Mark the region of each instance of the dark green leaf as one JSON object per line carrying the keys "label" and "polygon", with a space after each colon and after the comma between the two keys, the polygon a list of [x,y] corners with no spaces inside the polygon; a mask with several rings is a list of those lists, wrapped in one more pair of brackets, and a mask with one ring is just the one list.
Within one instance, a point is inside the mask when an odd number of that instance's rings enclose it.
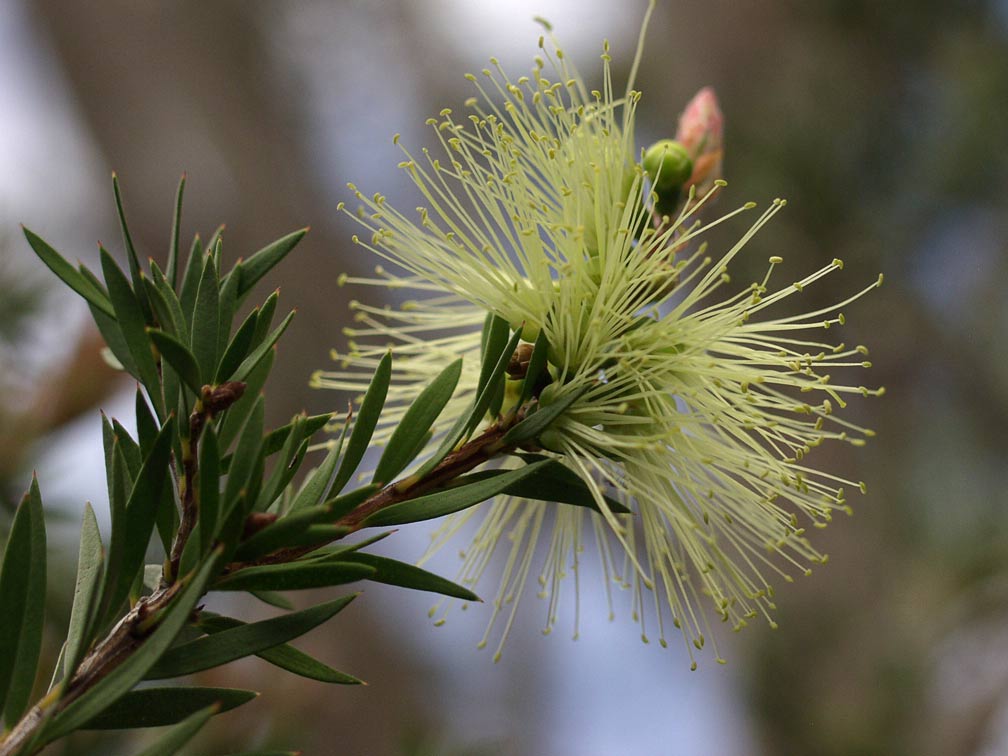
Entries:
{"label": "dark green leaf", "polygon": [[362,565],[343,563],[332,564],[307,562],[295,562],[285,564],[262,566],[245,568],[226,576],[216,583],[212,589],[220,591],[239,590],[243,591],[258,590],[276,590],[281,591],[325,587],[353,582],[368,578],[376,571],[372,568]]}
{"label": "dark green leaf", "polygon": [[259,309],[260,310],[256,325],[256,329],[253,335],[252,344],[250,348],[254,349],[260,345],[269,333],[274,315],[278,304],[279,296],[279,290],[277,289],[270,294]]}
{"label": "dark green leaf", "polygon": [[36,746],[40,747],[77,729],[100,714],[137,684],[170,646],[187,621],[198,600],[204,594],[207,583],[220,564],[220,551],[204,563],[164,612],[157,627],[137,650],[87,691],[56,714],[44,725]]}
{"label": "dark green leaf", "polygon": [[217,705],[220,712],[231,710],[257,697],[257,692],[238,689],[198,687],[151,687],[128,692],[97,715],[81,725],[82,729],[98,730],[103,729],[126,729],[163,726],[174,724],[210,706]]}
{"label": "dark green leaf", "polygon": [[359,465],[369,445],[384,406],[391,377],[391,368],[392,360],[391,353],[386,353],[380,361],[363,399],[353,426],[344,456],[333,483],[332,490],[338,493],[343,489]]}
{"label": "dark green leaf", "polygon": [[150,454],[144,462],[131,491],[126,508],[124,541],[121,561],[117,567],[121,574],[107,600],[109,607],[117,607],[127,596],[135,575],[140,571],[154,526],[157,511],[161,503],[163,487],[166,483],[174,429],[174,416],[171,416],[161,429]]}
{"label": "dark green leaf", "polygon": [[141,468],[143,457],[138,444],[121,424],[119,421],[113,418],[112,423],[113,431],[119,442],[119,448],[126,463],[127,478],[131,486],[135,480]]}
{"label": "dark green leaf", "polygon": [[309,442],[305,437],[305,427],[306,415],[302,413],[297,416],[292,424],[292,430],[279,454],[269,479],[265,482],[254,507],[254,511],[265,511],[280,495],[299,468],[306,452]]}
{"label": "dark green leaf", "polygon": [[240,544],[234,554],[234,559],[238,561],[250,561],[290,544],[291,539],[305,530],[312,524],[330,518],[330,509],[324,505],[303,508],[288,514],[262,529]]}
{"label": "dark green leaf", "polygon": [[199,451],[198,504],[198,519],[201,542],[199,546],[199,553],[209,552],[217,532],[220,514],[219,450],[216,433],[211,425],[204,429],[201,439]]}
{"label": "dark green leaf", "polygon": [[275,266],[292,250],[308,231],[307,227],[282,237],[256,252],[243,262],[240,277],[240,284],[237,292],[238,302],[242,301],[256,283],[271,269]]}
{"label": "dark green leaf", "polygon": [[406,467],[415,456],[417,443],[429,431],[451,397],[454,391],[461,373],[462,360],[458,359],[445,368],[417,397],[407,410],[389,440],[385,450],[377,465],[373,481],[380,483],[388,483]]}
{"label": "dark green leaf", "polygon": [[433,592],[469,601],[480,601],[479,597],[471,591],[444,578],[415,566],[392,559],[361,552],[355,552],[339,557],[340,561],[366,565],[376,570],[369,580],[412,589]]}
{"label": "dark green leaf", "polygon": [[155,329],[148,329],[148,335],[163,357],[174,369],[193,393],[199,396],[203,383],[200,367],[197,362],[196,358],[188,348],[174,337],[165,332]]}
{"label": "dark green leaf", "polygon": [[261,455],[264,419],[264,397],[260,395],[244,427],[232,460],[228,473],[222,511],[225,520],[234,508],[239,496],[243,491],[252,496],[248,489],[257,460]]}
{"label": "dark green leaf", "polygon": [[317,606],[255,623],[245,624],[172,647],[147,674],[147,679],[157,679],[177,677],[213,668],[232,661],[256,654],[304,635],[339,612],[355,598],[356,593]]}
{"label": "dark green leaf", "polygon": [[149,454],[158,433],[158,425],[138,385],[135,395],[135,415],[137,423],[139,447],[142,456]]}
{"label": "dark green leaf", "polygon": [[549,346],[544,330],[540,332],[535,342],[523,384],[518,406],[522,405],[531,398],[547,367],[547,359]]}
{"label": "dark green leaf", "polygon": [[103,548],[97,522],[91,505],[86,503],[81,531],[76,581],[63,662],[64,662],[63,674],[64,684],[69,682],[92,639],[95,610],[95,602],[103,568]]}
{"label": "dark green leaf", "polygon": [[233,373],[232,380],[241,381],[245,380],[245,378],[266,355],[270,352],[293,318],[295,313],[292,311],[270,335],[244,359],[237,369]]}
{"label": "dark green leaf", "polygon": [[[586,507],[597,511],[601,510],[590,489],[576,472],[554,459],[548,459],[547,463],[538,468],[534,473],[507,487],[502,493],[518,497]],[[608,496],[602,496],[609,510],[616,514],[630,514],[631,510],[617,500]],[[523,458],[532,459],[534,455],[523,455]]]}
{"label": "dark green leaf", "polygon": [[154,743],[143,750],[136,756],[175,756],[195,735],[206,723],[211,717],[220,712],[220,706],[215,703],[197,711],[172,727]]}
{"label": "dark green leaf", "polygon": [[177,283],[177,273],[179,269],[180,237],[181,220],[183,197],[187,174],[183,173],[180,179],[176,196],[167,266],[167,280],[174,291]]}
{"label": "dark green leaf", "polygon": [[[282,449],[294,425],[293,421],[268,433],[264,440],[264,454],[268,456],[274,454]],[[307,438],[313,435],[326,426],[333,416],[331,413],[314,415],[303,418],[304,426],[303,436]]]}
{"label": "dark green leaf", "polygon": [[122,198],[117,175],[113,173],[112,178],[115,203],[127,256],[128,264],[137,300],[144,314],[145,322],[151,322],[151,309],[147,297],[146,291],[141,279],[142,275],[139,260],[128,227],[123,207]]}
{"label": "dark green leaf", "polygon": [[545,430],[585,392],[581,391],[570,391],[563,396],[546,406],[539,406],[538,410],[528,416],[509,430],[504,436],[502,440],[507,445],[517,445],[536,438]]}
{"label": "dark green leaf", "polygon": [[158,373],[147,334],[145,316],[137,295],[131,288],[128,281],[111,256],[104,248],[100,248],[100,255],[103,272],[118,325],[136,368],[135,376],[148,390],[158,416],[163,419],[165,415],[160,393],[156,390],[159,386]]}
{"label": "dark green leaf", "polygon": [[[183,312],[181,303],[171,284],[154,260],[151,260],[151,286],[148,291],[156,291],[162,307],[167,308],[167,316],[173,329],[173,334],[182,342],[188,344],[190,340],[189,329],[189,319]],[[162,326],[166,325],[162,321]]]}
{"label": "dark green leaf", "polygon": [[111,604],[112,597],[118,592],[118,585],[123,578],[122,565],[126,545],[125,541],[127,526],[127,509],[128,493],[131,487],[119,437],[114,437],[111,449],[111,469],[107,470],[107,475],[111,479],[109,489],[111,524],[110,540],[101,592],[100,610],[97,616],[97,626],[102,628],[119,607]]}
{"label": "dark green leaf", "polygon": [[[295,648],[286,644],[282,644],[258,653],[257,656],[277,666],[300,676],[328,683],[341,684],[362,684],[359,679],[338,671]],[[211,634],[245,626],[243,622],[232,618],[214,615],[204,612],[201,616],[199,624],[200,628]]]}
{"label": "dark green leaf", "polygon": [[313,524],[300,533],[293,536],[287,545],[291,547],[306,546],[316,546],[331,542],[346,535],[351,532],[349,528],[332,524]]}
{"label": "dark green leaf", "polygon": [[209,378],[215,374],[219,356],[219,292],[217,275],[213,257],[209,254],[203,258],[203,269],[197,293],[190,326],[191,341],[190,345],[200,369],[200,374]]}
{"label": "dark green leaf", "polygon": [[259,311],[256,307],[247,317],[237,331],[225,350],[218,367],[214,382],[219,383],[230,379],[237,368],[248,354],[257,325]]}
{"label": "dark green leaf", "polygon": [[314,470],[310,474],[303,486],[291,502],[290,511],[294,512],[307,507],[311,507],[322,502],[330,488],[330,483],[339,460],[347,427],[344,425],[342,433],[337,441],[331,443],[331,447],[322,463]]}
{"label": "dark green leaf", "polygon": [[115,314],[110,301],[105,293],[77,270],[54,249],[28,228],[22,227],[25,237],[32,248],[45,265],[73,290],[85,299],[90,305],[104,313],[107,317],[112,318]]}
{"label": "dark green leaf", "polygon": [[186,266],[179,295],[179,300],[184,313],[191,313],[194,307],[199,284],[203,268],[203,257],[201,240],[198,233],[194,235],[187,259]]}
{"label": "dark green leaf", "polygon": [[37,481],[34,475],[30,488],[16,512],[0,572],[0,604],[4,611],[4,619],[0,626],[0,699],[7,725],[11,726],[18,721],[26,709],[36,676],[43,632],[46,591],[46,574],[47,562],[44,514]]}
{"label": "dark green leaf", "polygon": [[101,310],[89,305],[94,322],[112,355],[129,374],[134,376],[138,373],[138,369],[119,326],[114,318],[105,315]]}
{"label": "dark green leaf", "polygon": [[376,527],[403,524],[440,517],[472,506],[500,493],[509,486],[534,473],[548,461],[544,460],[513,470],[498,470],[493,476],[481,477],[476,481],[432,492],[411,500],[390,506],[374,513],[364,521],[364,526]]}
{"label": "dark green leaf", "polygon": [[263,602],[275,607],[289,611],[294,609],[294,604],[282,594],[274,591],[250,591],[249,593]]}
{"label": "dark green leaf", "polygon": [[[487,321],[484,326],[481,342],[481,365],[480,374],[476,390],[477,395],[481,393],[488,384],[502,353],[506,351],[510,329],[508,321],[492,313],[488,313]],[[511,349],[508,358],[515,351]]]}
{"label": "dark green leaf", "polygon": [[219,447],[222,453],[227,450],[238,436],[258,399],[274,362],[275,352],[270,351],[265,358],[249,375],[246,381],[246,387],[241,399],[224,412],[220,422],[218,435]]}
{"label": "dark green leaf", "polygon": [[[382,486],[375,484],[368,484],[352,491],[329,500],[327,503],[331,510],[331,516],[333,521],[337,521],[342,517],[351,511],[373,494],[380,490]],[[335,484],[331,490],[337,490]]]}
{"label": "dark green leaf", "polygon": [[[242,267],[240,259],[229,275],[225,275],[219,282],[220,287],[219,298],[218,345],[222,354],[228,342],[237,306],[237,285],[234,273]],[[215,368],[215,373],[219,368],[219,364]]]}

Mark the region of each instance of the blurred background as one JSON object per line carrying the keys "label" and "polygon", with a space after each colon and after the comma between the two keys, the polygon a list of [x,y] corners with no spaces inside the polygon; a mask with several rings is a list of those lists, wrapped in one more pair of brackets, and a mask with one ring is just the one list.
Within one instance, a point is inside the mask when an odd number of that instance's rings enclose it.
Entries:
{"label": "blurred background", "polygon": [[[715,86],[727,119],[725,206],[786,196],[790,204],[755,241],[737,276],[762,274],[767,255],[782,254],[793,278],[840,256],[847,267],[804,293],[806,305],[833,302],[885,273],[887,285],[846,310],[845,342],[870,344],[874,369],[850,379],[887,387],[885,399],[853,401],[846,416],[879,432],[868,448],[818,449],[818,464],[869,483],[868,495],[854,499],[855,515],[816,535],[831,564],[778,593],[780,630],[754,628],[724,640],[725,668],[706,656],[693,674],[681,649],[642,645],[628,617],[608,623],[603,602],[585,584],[581,639],[539,633],[545,608],[527,598],[500,664],[475,647],[486,619],[477,607],[434,629],[426,619],[429,597],[373,587],[336,621],[309,635],[305,648],[369,683],[366,688],[325,687],[250,661],[206,677],[217,684],[257,688],[267,695],[211,724],[194,753],[286,746],[312,754],[498,754],[558,756],[764,754],[993,756],[1008,753],[1008,325],[1008,6],[1004,0],[757,2],[749,0],[662,1],[653,20],[640,76],[639,145],[674,134],[677,114],[700,85]],[[31,256],[17,223],[25,223],[70,257],[96,262],[96,239],[120,249],[108,174],[118,171],[133,232],[146,254],[164,259],[177,177],[188,171],[184,236],[227,222],[224,249],[230,260],[305,224],[313,231],[269,283],[299,315],[283,340],[269,405],[276,423],[299,411],[342,409],[347,398],[306,388],[312,370],[329,366],[329,348],[342,346],[347,297],[376,295],[335,287],[340,271],[366,272],[375,264],[347,242],[352,230],[335,210],[349,179],[408,208],[415,199],[396,168],[394,132],[412,146],[430,143],[423,120],[471,95],[462,75],[495,54],[515,77],[528,72],[540,32],[531,17],[546,16],[591,85],[600,86],[600,41],[611,40],[617,86],[625,81],[646,3],[579,0],[264,2],[0,0],[0,424],[0,493],[9,513],[37,468],[50,513],[52,653],[63,633],[83,501],[105,506],[97,408],[128,420],[133,389],[103,367],[84,306]],[[49,753],[132,754],[144,737],[80,736]],[[421,524],[386,541],[399,558],[416,559],[429,535]],[[451,576],[451,559],[434,568]]]}

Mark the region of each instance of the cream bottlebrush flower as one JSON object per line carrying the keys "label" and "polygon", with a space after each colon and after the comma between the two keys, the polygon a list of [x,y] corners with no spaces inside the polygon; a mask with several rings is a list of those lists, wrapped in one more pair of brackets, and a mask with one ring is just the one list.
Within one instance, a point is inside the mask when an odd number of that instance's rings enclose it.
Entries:
{"label": "cream bottlebrush flower", "polygon": [[[588,529],[598,550],[612,613],[612,586],[630,589],[634,616],[643,625],[652,611],[662,646],[670,623],[681,630],[690,656],[711,636],[704,604],[736,630],[758,615],[772,622],[773,584],[826,559],[804,537],[806,525],[824,526],[837,510],[848,511],[843,487],[861,487],[806,464],[809,451],[828,439],[860,444],[870,433],[835,416],[846,395],[882,392],[831,383],[829,370],[865,366],[863,347],[846,348],[807,335],[844,322],[840,308],[858,297],[804,315],[767,318],[766,311],[842,265],[838,259],[793,285],[771,285],[775,256],[763,281],[734,290],[728,271],[730,262],[785,203],[777,199],[717,262],[707,254],[704,233],[752,205],[705,224],[696,219],[721,182],[700,198],[690,193],[677,216],[652,223],[655,198],[648,191],[662,176],[645,174],[633,140],[634,115],[640,94],[631,88],[641,53],[640,43],[624,96],[613,95],[608,44],[603,48],[603,89],[590,92],[559,47],[542,39],[532,75],[512,81],[496,63],[473,80],[480,95],[466,103],[473,111],[465,127],[447,110],[431,121],[444,155],[407,153],[402,166],[426,200],[414,219],[390,207],[383,197],[355,192],[363,207],[356,217],[369,233],[355,241],[406,271],[401,275],[378,268],[378,278],[343,280],[413,290],[422,296],[395,309],[354,303],[359,323],[339,370],[316,374],[316,386],[362,391],[382,354],[392,346],[396,376],[376,439],[387,439],[409,402],[451,359],[465,357],[459,389],[439,423],[442,432],[469,406],[479,377],[480,327],[488,313],[504,317],[530,341],[542,334],[549,343],[549,384],[537,399],[542,404],[577,397],[538,442],[590,485],[604,517],[583,508],[503,497],[445,519],[425,560],[473,521],[477,533],[463,555],[460,582],[476,586],[499,550],[505,565],[485,638],[502,621],[502,645],[525,587],[533,572],[548,603],[546,632],[556,623],[562,578],[570,571],[577,582]],[[608,504],[615,499],[633,513],[619,514]]]}

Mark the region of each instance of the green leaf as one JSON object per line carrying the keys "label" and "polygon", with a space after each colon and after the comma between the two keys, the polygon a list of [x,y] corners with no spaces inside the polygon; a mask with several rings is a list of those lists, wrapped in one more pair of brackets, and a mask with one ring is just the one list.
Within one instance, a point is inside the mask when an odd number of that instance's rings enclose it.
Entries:
{"label": "green leaf", "polygon": [[[264,454],[268,456],[280,451],[286,442],[289,435],[294,426],[294,421],[268,433],[264,440]],[[304,431],[303,436],[306,438],[312,436],[325,427],[333,417],[332,413],[302,417],[299,421],[304,423]]]}
{"label": "green leaf", "polygon": [[121,561],[118,567],[121,574],[108,598],[108,607],[117,607],[127,596],[133,579],[141,569],[154,526],[157,513],[162,501],[163,488],[167,482],[174,428],[174,416],[170,416],[160,431],[151,452],[145,460],[133,486],[126,506],[124,543]]}
{"label": "green leaf", "polygon": [[[336,670],[307,654],[287,644],[281,644],[255,654],[260,658],[281,668],[303,677],[333,684],[361,684],[361,680]],[[236,619],[215,615],[203,611],[199,621],[200,628],[211,634],[218,633],[247,625]]]}
{"label": "green leaf", "polygon": [[501,440],[506,444],[514,446],[536,438],[545,430],[584,393],[585,389],[578,391],[570,391],[565,395],[546,406],[539,405],[539,409],[528,416],[509,430]]}
{"label": "green leaf", "polygon": [[215,703],[197,711],[172,727],[154,743],[143,750],[137,756],[175,756],[202,728],[210,718],[220,712],[220,706]]}
{"label": "green leaf", "polygon": [[[477,395],[483,392],[489,381],[502,353],[506,351],[510,329],[509,321],[491,313],[488,314],[481,340],[481,368],[476,390]],[[513,348],[508,355],[509,359],[514,350]]]}
{"label": "green leaf", "polygon": [[253,349],[261,344],[269,332],[279,299],[279,289],[272,292],[266,299],[261,307],[257,321],[255,333],[253,334],[252,345]]}
{"label": "green leaf", "polygon": [[379,483],[388,483],[406,467],[413,459],[418,441],[429,431],[451,397],[458,382],[461,372],[462,362],[461,357],[449,365],[420,393],[405,413],[402,419],[390,438],[383,454],[377,465],[373,480]]}
{"label": "green leaf", "polygon": [[[472,407],[467,413],[460,415],[453,427],[447,433],[436,451],[414,474],[418,478],[425,476],[437,466],[459,441],[469,436],[489,410],[494,399],[501,391],[507,367],[520,340],[522,328],[518,329],[510,339],[501,344],[491,327],[487,342],[480,379],[481,387],[478,391]],[[503,334],[506,340],[508,329],[507,322],[495,317],[494,323],[504,322]]]}
{"label": "green leaf", "polygon": [[292,311],[270,335],[243,360],[232,376],[232,380],[238,381],[242,381],[271,350],[290,323],[293,318],[295,313]]}
{"label": "green leaf", "polygon": [[292,538],[304,531],[312,524],[330,518],[330,509],[324,505],[304,508],[280,518],[256,533],[240,544],[234,554],[233,560],[247,562],[281,548],[288,546]]}
{"label": "green leaf", "polygon": [[143,457],[137,443],[119,421],[113,418],[112,423],[113,431],[119,442],[119,448],[126,463],[127,478],[131,486],[132,485],[141,468]]}
{"label": "green leaf", "polygon": [[151,270],[151,286],[149,290],[156,292],[161,301],[163,306],[167,308],[167,316],[177,338],[184,343],[188,344],[190,339],[189,332],[189,319],[184,313],[180,301],[172,285],[153,259],[150,264]]}
{"label": "green leaf", "polygon": [[339,561],[366,565],[377,570],[368,580],[418,590],[432,592],[469,601],[481,601],[475,593],[440,576],[404,562],[367,553],[355,552],[340,557]]}
{"label": "green leaf", "polygon": [[333,442],[323,462],[314,470],[310,474],[301,489],[294,498],[290,507],[290,512],[295,512],[305,508],[314,506],[322,502],[330,489],[330,485],[340,456],[347,427],[344,425],[342,433],[337,441]]}
{"label": "green leaf", "polygon": [[142,281],[142,276],[139,259],[135,249],[125,216],[120,188],[117,175],[113,173],[112,178],[114,195],[117,213],[120,223],[123,240],[127,255],[128,265],[137,299],[144,314],[145,321],[150,322],[152,313]]}
{"label": "green leaf", "polygon": [[139,386],[137,386],[135,397],[135,416],[137,424],[139,447],[142,456],[149,454],[157,437],[158,431],[158,424],[147,403]]}
{"label": "green leaf", "polygon": [[177,723],[213,705],[217,705],[220,712],[231,710],[257,697],[257,692],[238,689],[178,686],[180,687],[153,687],[130,691],[97,715],[83,724],[80,729],[98,730],[105,729],[126,729],[163,726]]}
{"label": "green leaf", "polygon": [[147,674],[147,679],[158,679],[178,677],[213,668],[261,652],[302,636],[328,620],[350,603],[358,594],[352,594],[314,607],[258,622],[246,624],[172,647]]}
{"label": "green leaf", "polygon": [[377,367],[363,399],[353,426],[343,459],[337,472],[332,487],[333,492],[341,492],[359,465],[369,445],[386,400],[391,377],[391,368],[392,360],[391,353],[387,352],[382,358]]}
{"label": "green leaf", "polygon": [[270,591],[250,591],[249,593],[265,603],[278,608],[290,611],[294,609],[294,604],[281,593]]}
{"label": "green leaf", "polygon": [[170,364],[185,383],[195,394],[199,397],[203,382],[201,371],[196,358],[190,350],[176,338],[161,330],[149,328],[147,333],[165,360]]}
{"label": "green leaf", "polygon": [[115,314],[108,296],[97,286],[84,276],[54,249],[40,237],[26,227],[22,227],[25,237],[33,250],[46,266],[73,290],[81,296],[93,307],[104,313],[107,317],[112,318]]}
{"label": "green leaf", "polygon": [[223,413],[218,429],[219,448],[223,452],[230,447],[239,434],[257,402],[267,378],[272,368],[275,357],[275,352],[270,351],[265,358],[247,377],[245,391],[241,398]]}
{"label": "green leaf", "polygon": [[90,504],[86,502],[81,531],[77,573],[64,657],[63,681],[65,686],[70,680],[93,638],[97,592],[103,570],[103,547],[95,514]]}
{"label": "green leaf", "polygon": [[[230,274],[224,276],[219,282],[220,288],[219,293],[218,346],[221,355],[228,342],[237,306],[237,285],[234,271],[241,269],[242,263],[240,259]],[[215,374],[219,368],[219,363],[215,368]]]}
{"label": "green leaf", "polygon": [[7,724],[11,726],[19,720],[27,707],[37,671],[44,626],[47,558],[44,514],[37,479],[33,476],[30,488],[16,511],[0,572],[0,604],[4,611],[4,619],[0,626],[0,701]]}
{"label": "green leaf", "polygon": [[141,646],[91,688],[54,715],[43,727],[36,746],[40,747],[77,729],[100,714],[137,684],[170,646],[187,621],[191,612],[205,591],[206,584],[219,567],[222,555],[218,552],[202,565],[164,612],[159,624]]}
{"label": "green leaf", "polygon": [[306,414],[302,412],[294,420],[292,430],[281,451],[270,476],[263,486],[254,506],[254,511],[265,511],[281,494],[300,467],[309,444],[305,431]]}
{"label": "green leaf", "polygon": [[214,383],[220,383],[229,379],[248,354],[257,325],[259,310],[255,307],[236,332],[224,352],[214,378]]}
{"label": "green leaf", "polygon": [[207,254],[203,259],[203,269],[196,296],[190,327],[191,341],[190,346],[200,368],[200,374],[209,377],[215,374],[219,356],[218,332],[219,328],[219,292],[217,275],[213,257]]}
{"label": "green leaf", "polygon": [[261,455],[264,419],[264,397],[260,395],[242,432],[230,466],[225,487],[222,511],[224,521],[228,518],[235,506],[240,494],[244,491],[252,496],[248,489],[257,460]]}
{"label": "green leaf", "polygon": [[210,424],[204,430],[200,440],[199,457],[198,489],[199,500],[198,519],[201,542],[199,546],[199,553],[209,552],[217,532],[220,516],[220,491],[219,450],[216,433]]}
{"label": "green leaf", "polygon": [[240,275],[240,284],[237,291],[237,298],[240,303],[259,280],[282,260],[299,242],[310,229],[306,227],[282,237],[256,252],[243,262]]}
{"label": "green leaf", "polygon": [[517,407],[531,399],[540,380],[546,370],[549,346],[545,331],[540,332],[535,342],[523,383],[519,401]]}
{"label": "green leaf", "polygon": [[[368,484],[352,491],[331,499],[325,503],[331,508],[331,517],[333,521],[337,521],[342,517],[351,511],[373,494],[380,490],[381,486],[377,484]],[[337,490],[335,484],[331,490]]]}
{"label": "green leaf", "polygon": [[184,313],[192,313],[194,306],[198,288],[203,268],[203,257],[201,240],[198,232],[194,237],[190,247],[179,295],[179,300]]}
{"label": "green leaf", "polygon": [[164,419],[165,411],[159,389],[159,377],[146,330],[146,319],[137,294],[131,289],[128,281],[111,256],[104,248],[100,248],[100,255],[103,272],[118,325],[136,369],[135,376],[147,389],[159,418]]}
{"label": "green leaf", "polygon": [[167,280],[174,291],[177,281],[177,273],[179,269],[180,232],[183,197],[187,174],[183,173],[180,179],[176,196],[167,266]]}
{"label": "green leaf", "polygon": [[365,520],[363,525],[367,527],[377,527],[402,524],[436,518],[467,508],[483,501],[502,492],[509,486],[534,473],[549,460],[545,460],[513,470],[492,471],[493,475],[481,474],[479,479],[449,488],[437,490],[411,500],[390,506],[374,513]]}
{"label": "green leaf", "polygon": [[127,504],[130,487],[125,459],[121,449],[121,442],[118,437],[114,437],[111,444],[111,466],[107,471],[109,482],[110,514],[111,518],[110,539],[101,592],[100,610],[97,616],[97,623],[100,629],[118,609],[111,601],[122,578],[122,563],[126,546],[125,539],[127,527]]}
{"label": "green leaf", "polygon": [[[600,512],[600,508],[591,490],[578,474],[557,460],[536,455],[521,455],[527,461],[537,461],[545,459],[547,462],[530,475],[507,487],[502,493],[523,498],[585,507]],[[632,511],[616,499],[603,495],[606,505],[613,514],[631,514]]]}
{"label": "green leaf", "polygon": [[363,565],[344,563],[331,564],[308,562],[296,562],[284,564],[252,567],[245,568],[224,577],[213,586],[211,590],[222,591],[239,590],[243,591],[258,590],[281,591],[325,587],[353,582],[368,578],[376,571],[372,568]]}

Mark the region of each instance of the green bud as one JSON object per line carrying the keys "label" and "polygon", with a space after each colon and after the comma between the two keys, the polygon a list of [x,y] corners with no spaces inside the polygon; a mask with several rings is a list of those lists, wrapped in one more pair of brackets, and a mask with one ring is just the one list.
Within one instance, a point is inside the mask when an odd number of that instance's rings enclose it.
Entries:
{"label": "green bud", "polygon": [[643,166],[652,182],[655,190],[659,195],[660,199],[664,199],[670,195],[677,195],[683,184],[690,178],[693,168],[692,161],[685,147],[679,142],[668,139],[664,139],[657,142],[646,150],[643,157]]}

